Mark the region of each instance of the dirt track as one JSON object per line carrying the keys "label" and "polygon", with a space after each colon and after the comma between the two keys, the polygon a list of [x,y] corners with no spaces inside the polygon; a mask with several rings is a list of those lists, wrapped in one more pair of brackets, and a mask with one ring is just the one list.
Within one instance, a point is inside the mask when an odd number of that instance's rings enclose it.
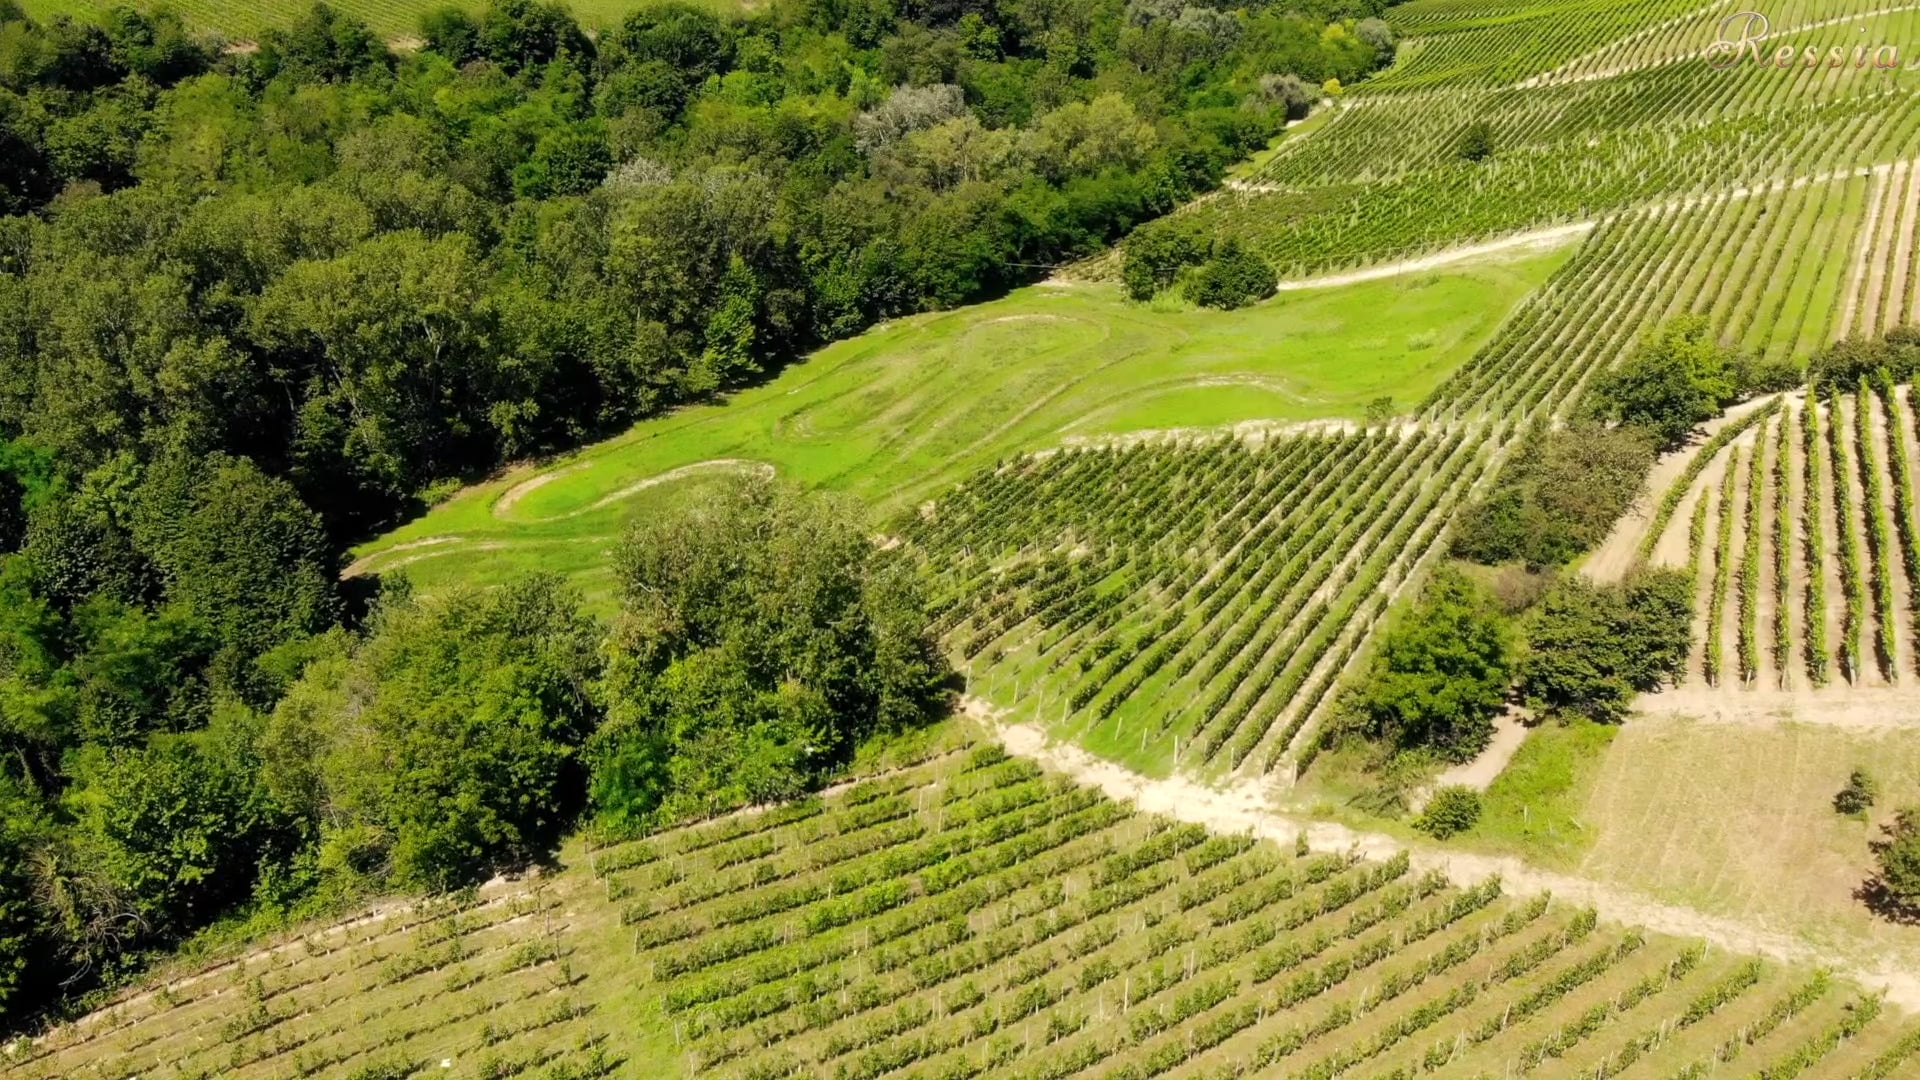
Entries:
{"label": "dirt track", "polygon": [[1289,815],[1272,809],[1263,786],[1247,780],[1216,789],[1183,778],[1149,779],[1069,745],[1052,743],[1042,730],[1027,724],[998,724],[993,706],[973,697],[964,701],[965,712],[990,724],[1008,751],[1149,812],[1199,824],[1223,833],[1241,833],[1288,843],[1304,833],[1312,846],[1322,850],[1353,850],[1368,858],[1383,859],[1407,850],[1417,870],[1439,869],[1458,885],[1499,877],[1507,891],[1523,895],[1548,893],[1565,902],[1593,906],[1604,919],[1665,934],[1700,939],[1733,951],[1828,967],[1870,988],[1885,991],[1890,1002],[1909,1010],[1920,1010],[1920,975],[1910,971],[1865,969],[1792,937],[1652,899],[1601,882],[1536,869],[1516,859],[1411,845],[1393,837]]}

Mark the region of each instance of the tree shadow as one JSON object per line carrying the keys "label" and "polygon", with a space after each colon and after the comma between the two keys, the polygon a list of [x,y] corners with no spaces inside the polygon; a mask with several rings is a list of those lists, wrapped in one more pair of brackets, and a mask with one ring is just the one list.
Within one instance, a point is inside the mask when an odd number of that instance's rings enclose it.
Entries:
{"label": "tree shadow", "polygon": [[1920,926],[1920,906],[1902,900],[1893,894],[1886,884],[1877,874],[1863,881],[1854,891],[1852,896],[1877,917],[1899,925],[1910,926]]}

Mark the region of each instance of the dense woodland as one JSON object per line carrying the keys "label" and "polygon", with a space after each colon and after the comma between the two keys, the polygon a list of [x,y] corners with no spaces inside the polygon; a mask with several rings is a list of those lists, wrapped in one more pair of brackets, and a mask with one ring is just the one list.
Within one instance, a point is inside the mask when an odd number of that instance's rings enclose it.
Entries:
{"label": "dense woodland", "polygon": [[869,549],[856,510],[751,483],[629,539],[620,560],[630,602],[611,628],[594,624],[554,581],[431,597],[339,580],[344,546],[507,460],[553,450],[759,378],[814,345],[899,314],[973,301],[1040,275],[1206,189],[1313,99],[1378,67],[1393,49],[1375,0],[1215,6],[1168,0],[814,0],[728,20],[687,6],[647,7],[595,39],[557,5],[504,0],[476,16],[448,8],[423,20],[421,49],[400,53],[324,5],[244,48],[197,36],[164,11],[36,23],[0,2],[0,276],[0,1018],[18,1023],[221,920],[265,924],[378,888],[450,888],[547,854],[583,808],[623,828],[804,790],[846,759],[858,739],[923,715],[941,680],[912,572]]}

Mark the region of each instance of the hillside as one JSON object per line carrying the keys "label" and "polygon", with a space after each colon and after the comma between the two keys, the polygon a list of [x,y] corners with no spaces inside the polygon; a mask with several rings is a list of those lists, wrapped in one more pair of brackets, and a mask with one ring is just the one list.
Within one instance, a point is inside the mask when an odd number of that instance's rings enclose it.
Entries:
{"label": "hillside", "polygon": [[532,565],[566,569],[592,594],[604,590],[605,565],[595,548],[617,538],[625,522],[725,472],[764,467],[804,484],[857,494],[870,503],[898,509],[938,495],[972,472],[1032,446],[1179,430],[1211,430],[1242,422],[1289,424],[1360,419],[1369,403],[1383,396],[1408,407],[1429,395],[1493,336],[1510,311],[1568,257],[1566,246],[1548,245],[1419,275],[1289,293],[1257,308],[1222,315],[1124,304],[1106,288],[1039,287],[955,312],[914,317],[827,348],[760,387],[638,426],[621,438],[465,490],[431,513],[356,550],[356,573],[403,565],[421,586],[498,579]]}
{"label": "hillside", "polygon": [[[450,37],[315,83],[244,65],[168,90],[136,167],[178,180],[222,129],[176,117],[254,115],[242,160],[285,175],[50,193],[0,253],[0,308],[53,349],[170,317],[205,331],[98,393],[83,361],[2,383],[1,516],[0,731],[23,764],[4,764],[0,868],[0,962],[55,941],[76,987],[110,964],[127,984],[0,1047],[4,1080],[711,1078],[715,1080],[1519,1080],[1883,1080],[1920,1074],[1920,355],[1919,6],[1791,0],[1767,12],[1768,44],[1816,62],[1708,64],[1741,4],[1690,0],[1446,0],[1234,9],[1134,3],[770,10],[739,24],[666,8],[577,66],[565,47],[516,69]],[[320,576],[329,616],[225,652],[191,653],[202,597]],[[252,408],[276,487],[162,468],[162,450],[239,439],[208,419]],[[96,275],[142,286],[140,310],[61,304]],[[436,132],[435,163],[383,174],[379,157],[418,129]],[[69,936],[11,947],[12,897]],[[152,552],[153,567],[106,601],[79,585]],[[206,949],[141,976],[131,943]],[[195,413],[159,392],[200,378],[226,395]],[[381,34],[405,33],[396,6],[365,16]],[[572,175],[578,139],[609,168]]]}
{"label": "hillside", "polygon": [[1817,1076],[1892,1075],[1920,1046],[1916,1030],[1842,979],[1599,921],[1592,910],[1505,888],[1496,878],[1461,887],[1399,855],[1376,861],[1290,839],[1282,821],[1244,837],[1141,814],[957,731],[889,768],[820,798],[616,845],[575,849],[561,874],[490,886],[468,900],[390,910],[298,938],[133,998],[16,1056],[8,1077],[139,1076],[900,1076],[1531,1075],[1651,1075],[1649,1068],[1819,1069]]}

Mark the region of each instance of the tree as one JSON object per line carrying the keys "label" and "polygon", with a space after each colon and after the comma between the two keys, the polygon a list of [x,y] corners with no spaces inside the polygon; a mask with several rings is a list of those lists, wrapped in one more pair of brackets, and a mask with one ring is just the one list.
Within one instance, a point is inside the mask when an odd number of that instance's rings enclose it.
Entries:
{"label": "tree", "polygon": [[1879,873],[1867,887],[1877,905],[1892,914],[1909,917],[1920,910],[1920,808],[1906,807],[1897,812],[1894,821],[1883,827],[1883,836],[1871,846]]}
{"label": "tree", "polygon": [[336,11],[324,3],[317,2],[284,30],[272,29],[261,36],[261,57],[268,72],[283,72],[299,82],[344,81],[390,64],[392,59],[384,45],[363,20]]}
{"label": "tree", "polygon": [[1298,76],[1290,73],[1272,73],[1261,76],[1259,83],[1261,93],[1267,100],[1282,107],[1288,120],[1305,118],[1319,97],[1315,89]]}
{"label": "tree", "polygon": [[598,673],[595,626],[555,576],[531,576],[488,591],[458,589],[420,600],[402,591],[384,596],[367,636],[346,654],[316,661],[276,708],[262,737],[274,790],[323,833],[323,844],[359,869],[388,866],[394,884],[438,890],[481,880],[498,869],[540,859],[552,848],[584,800],[584,772],[577,753],[599,719],[589,688]]}
{"label": "tree", "polygon": [[1276,272],[1259,256],[1242,248],[1236,239],[1231,237],[1215,247],[1214,253],[1193,280],[1191,299],[1198,305],[1231,310],[1273,296],[1277,282]]}
{"label": "tree", "polygon": [[1448,760],[1463,761],[1474,757],[1492,738],[1494,717],[1504,705],[1510,679],[1511,629],[1484,591],[1457,569],[1438,569],[1408,613],[1388,631],[1353,703],[1369,736],[1405,747],[1429,747]]}
{"label": "tree", "polygon": [[1529,431],[1485,498],[1473,503],[1462,515],[1452,546],[1454,554],[1489,566],[1519,560],[1534,568],[1560,566],[1600,543],[1643,488],[1656,456],[1653,436],[1637,426],[1609,428],[1588,419],[1552,429],[1542,427]]}
{"label": "tree", "polygon": [[876,551],[861,525],[861,512],[837,498],[805,496],[765,478],[743,478],[701,501],[636,526],[616,553],[626,602],[608,637],[609,664],[602,691],[609,715],[594,744],[594,801],[604,821],[621,826],[800,794],[869,735],[902,729],[926,716],[942,674],[913,568],[896,554]]}
{"label": "tree", "polygon": [[1160,290],[1171,284],[1179,270],[1186,266],[1199,263],[1207,257],[1209,243],[1199,227],[1176,218],[1168,218],[1143,225],[1128,236],[1123,246],[1123,278],[1131,298],[1140,301],[1149,300]]}
{"label": "tree", "polygon": [[1521,685],[1530,705],[1547,713],[1581,715],[1597,721],[1616,722],[1625,716],[1635,693],[1653,691],[1683,668],[1690,642],[1692,578],[1681,570],[1657,569],[1638,571],[1622,585],[1609,587],[1592,584],[1582,575],[1568,575],[1546,595],[1529,629],[1527,654],[1521,666]]}
{"label": "tree", "polygon": [[481,28],[479,22],[462,7],[447,5],[430,10],[423,14],[420,21],[421,34],[425,47],[446,58],[455,65],[462,65],[482,55]]}
{"label": "tree", "polygon": [[1652,432],[1662,450],[1682,446],[1700,423],[1715,416],[1736,397],[1737,354],[1714,339],[1705,316],[1691,315],[1672,320],[1653,333],[1621,367],[1602,375],[1594,389],[1589,411],[1609,422],[1638,425]]}

